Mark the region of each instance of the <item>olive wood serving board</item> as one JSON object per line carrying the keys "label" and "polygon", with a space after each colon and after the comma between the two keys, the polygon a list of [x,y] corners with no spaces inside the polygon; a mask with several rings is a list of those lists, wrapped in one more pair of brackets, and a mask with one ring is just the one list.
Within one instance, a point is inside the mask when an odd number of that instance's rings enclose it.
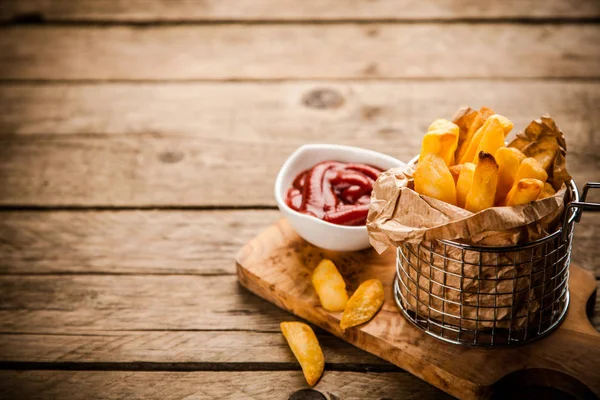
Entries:
{"label": "olive wood serving board", "polygon": [[[462,399],[488,398],[511,387],[517,388],[523,385],[551,386],[580,398],[595,398],[600,395],[600,335],[591,324],[586,313],[589,298],[594,295],[597,287],[593,275],[575,265],[571,264],[570,283],[571,301],[567,315],[560,327],[548,336],[524,345],[492,349],[472,348],[446,343],[420,331],[402,316],[393,300],[392,287],[395,270],[395,254],[390,250],[380,256],[373,250],[344,253],[329,252],[313,246],[299,237],[284,218],[248,242],[237,254],[237,275],[241,284],[255,294],[360,348],[392,363],[452,395]],[[340,313],[328,312],[321,307],[310,280],[311,272],[322,258],[331,258],[346,280],[348,292],[354,291],[361,282],[371,278],[378,278],[384,283],[386,299],[383,307],[369,323],[343,331],[339,328]]]}

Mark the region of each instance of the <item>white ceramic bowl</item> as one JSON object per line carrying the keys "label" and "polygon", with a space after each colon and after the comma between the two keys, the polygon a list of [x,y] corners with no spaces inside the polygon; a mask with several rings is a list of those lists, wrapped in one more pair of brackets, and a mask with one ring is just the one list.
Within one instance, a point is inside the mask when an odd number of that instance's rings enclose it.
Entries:
{"label": "white ceramic bowl", "polygon": [[330,160],[345,162],[352,162],[368,164],[386,170],[390,168],[402,166],[404,163],[392,157],[373,151],[355,147],[326,144],[308,144],[300,147],[290,155],[279,172],[275,182],[275,199],[280,210],[300,236],[314,245],[328,250],[339,251],[355,251],[370,247],[366,226],[345,226],[333,224],[305,214],[300,213],[290,208],[285,201],[287,191],[291,186],[294,179],[298,174],[320,162]]}

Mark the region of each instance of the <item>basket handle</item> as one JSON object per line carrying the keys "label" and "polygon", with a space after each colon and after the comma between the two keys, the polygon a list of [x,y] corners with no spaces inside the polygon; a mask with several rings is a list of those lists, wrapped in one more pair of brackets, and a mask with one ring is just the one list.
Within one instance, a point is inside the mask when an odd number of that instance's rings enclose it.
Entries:
{"label": "basket handle", "polygon": [[[600,211],[600,203],[588,202],[585,201],[588,193],[590,189],[600,189],[600,182],[589,182],[584,185],[582,194],[579,201],[571,201],[566,207],[562,230],[563,239],[568,234],[567,229],[569,225],[569,220],[579,222],[581,218],[583,211],[587,211],[596,212]],[[575,213],[572,215],[571,212]],[[571,220],[571,215],[573,218]]]}

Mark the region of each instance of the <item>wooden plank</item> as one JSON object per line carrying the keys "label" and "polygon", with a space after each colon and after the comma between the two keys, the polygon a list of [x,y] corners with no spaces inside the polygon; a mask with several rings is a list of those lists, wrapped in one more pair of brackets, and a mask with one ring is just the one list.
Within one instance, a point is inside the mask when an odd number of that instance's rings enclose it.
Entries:
{"label": "wooden plank", "polygon": [[595,24],[521,25],[497,23],[489,24],[380,24],[255,25],[239,24],[186,25],[151,27],[113,26],[94,27],[66,26],[20,26],[3,28],[0,37],[0,75],[3,80],[187,80],[304,79],[445,78],[597,78],[600,70],[600,26]]}
{"label": "wooden plank", "polygon": [[[577,82],[424,81],[420,82],[359,83],[304,82],[300,83],[245,84],[235,83],[218,84],[204,83],[143,85],[125,84],[91,85],[5,85],[0,88],[0,104],[5,111],[0,119],[0,170],[0,204],[36,205],[127,206],[154,206],[173,205],[196,206],[274,205],[272,186],[276,174],[286,157],[299,145],[312,142],[329,142],[360,146],[385,152],[403,160],[411,159],[420,148],[421,134],[435,118],[452,116],[460,104],[489,105],[513,120],[518,131],[532,119],[546,112],[550,113],[566,133],[569,149],[569,167],[580,183],[597,178],[599,142],[595,135],[600,122],[600,115],[594,112],[600,102],[600,84]],[[233,177],[244,176],[244,186]]]}
{"label": "wooden plank", "polygon": [[[155,399],[196,399],[200,400],[225,399],[286,399],[296,391],[308,388],[300,371],[202,372],[139,372],[105,371],[0,371],[0,394],[13,398],[54,399],[58,398],[79,399],[111,399],[132,398]],[[327,400],[366,398],[397,398],[400,394],[403,398],[426,399],[450,399],[448,395],[410,375],[402,372],[378,373],[364,373],[327,371],[315,389],[325,395]]]}
{"label": "wooden plank", "polygon": [[[234,276],[106,276],[102,275],[44,276],[0,276],[0,332],[11,333],[89,333],[94,331],[147,330],[213,330],[216,326],[220,330],[233,330],[237,329],[279,332],[279,323],[292,317],[286,312],[253,295],[239,286]],[[360,253],[345,256],[361,259]]]}
{"label": "wooden plank", "polygon": [[385,19],[412,20],[435,19],[446,20],[470,18],[480,20],[503,18],[525,18],[529,19],[552,18],[590,18],[600,16],[599,4],[592,0],[580,0],[572,1],[556,0],[545,2],[543,7],[533,0],[513,0],[500,3],[471,0],[448,0],[429,3],[416,0],[355,0],[349,3],[332,0],[304,0],[301,5],[293,0],[205,0],[200,2],[192,0],[171,0],[168,5],[159,0],[113,0],[78,2],[67,0],[46,1],[42,0],[21,0],[17,1],[5,1],[0,8],[0,20],[9,20],[14,18],[37,17],[47,21],[212,21],[232,20],[253,21],[288,20],[364,20]]}
{"label": "wooden plank", "polygon": [[[280,212],[273,210],[195,211],[84,211],[3,211],[0,215],[0,273],[13,274],[91,273],[98,274],[166,274],[218,275],[235,273],[233,256],[241,246],[279,218]],[[600,279],[600,255],[596,239],[600,229],[600,215],[586,214],[577,226],[573,246],[573,261],[594,272]]]}
{"label": "wooden plank", "polygon": [[[270,363],[282,368],[295,369],[296,361],[281,333],[273,332],[208,330],[210,331],[104,331],[79,334],[0,334],[0,363],[20,362],[37,363],[99,363],[112,366],[136,363],[142,363],[156,369],[168,368],[175,363],[186,363],[190,369],[219,369],[218,364],[247,363]],[[346,343],[319,329],[315,329],[327,363],[334,368],[366,369],[372,366],[384,366],[389,371],[394,368],[387,362]],[[298,319],[290,315],[289,320]]]}
{"label": "wooden plank", "polygon": [[47,273],[178,274],[204,275],[235,274],[233,257],[242,245],[279,218],[279,212],[272,210],[245,210],[239,211],[66,211],[40,212],[1,212],[0,217],[0,273],[22,274],[27,273]]}

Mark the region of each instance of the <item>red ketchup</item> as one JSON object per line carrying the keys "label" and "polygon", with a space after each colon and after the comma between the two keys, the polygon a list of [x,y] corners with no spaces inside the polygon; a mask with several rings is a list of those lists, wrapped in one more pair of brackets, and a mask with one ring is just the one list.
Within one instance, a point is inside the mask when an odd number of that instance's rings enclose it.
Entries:
{"label": "red ketchup", "polygon": [[332,161],[324,161],[307,170],[302,172],[296,176],[291,187],[288,191],[286,201],[287,205],[296,211],[310,215],[328,222],[340,225],[356,226],[366,224],[371,192],[374,182],[382,171],[370,165]]}

